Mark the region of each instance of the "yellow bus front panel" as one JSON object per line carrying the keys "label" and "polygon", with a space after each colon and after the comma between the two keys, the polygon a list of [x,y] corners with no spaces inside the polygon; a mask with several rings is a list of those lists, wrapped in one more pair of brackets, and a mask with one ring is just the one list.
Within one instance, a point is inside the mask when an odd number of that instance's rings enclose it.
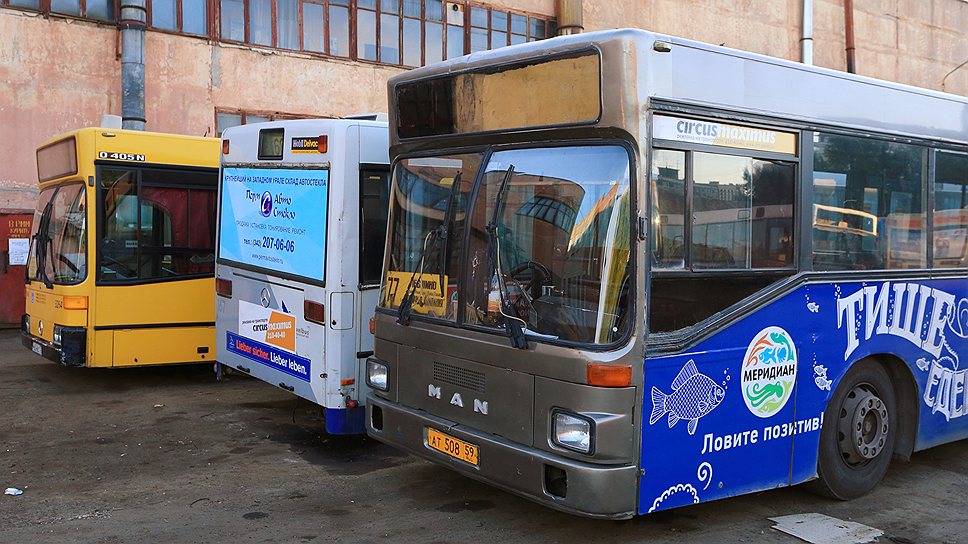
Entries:
{"label": "yellow bus front panel", "polygon": [[215,345],[215,326],[203,327],[174,327],[143,329],[127,329],[113,331],[113,356],[114,366],[139,366],[143,365],[214,361]]}
{"label": "yellow bus front panel", "polygon": [[[92,366],[124,366],[169,363],[202,362],[214,359],[215,347],[214,312],[214,278],[197,279],[125,286],[98,286],[96,290],[97,300],[92,327],[97,334],[95,346],[98,354],[111,354],[109,359],[92,361]],[[103,340],[109,340],[111,347],[100,345]],[[110,336],[102,335],[111,332]]]}

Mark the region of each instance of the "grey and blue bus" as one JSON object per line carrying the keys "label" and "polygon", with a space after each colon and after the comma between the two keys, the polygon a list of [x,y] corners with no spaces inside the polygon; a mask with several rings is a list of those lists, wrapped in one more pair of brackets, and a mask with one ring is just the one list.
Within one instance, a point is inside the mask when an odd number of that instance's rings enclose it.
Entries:
{"label": "grey and blue bus", "polygon": [[616,519],[800,483],[839,500],[860,497],[879,484],[892,459],[968,437],[968,344],[968,212],[968,99],[638,30],[617,30],[562,37],[476,54],[396,75],[389,83],[392,194],[374,354],[367,362],[368,435],[451,469],[554,508],[585,516]]}

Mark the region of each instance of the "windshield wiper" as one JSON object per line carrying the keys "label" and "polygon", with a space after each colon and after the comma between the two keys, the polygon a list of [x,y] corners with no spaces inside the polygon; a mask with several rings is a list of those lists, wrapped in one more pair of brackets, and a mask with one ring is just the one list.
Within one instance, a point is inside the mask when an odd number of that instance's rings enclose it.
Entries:
{"label": "windshield wiper", "polygon": [[510,310],[509,297],[506,291],[506,285],[500,265],[500,243],[497,231],[497,227],[504,204],[503,199],[514,171],[514,165],[510,164],[506,171],[495,197],[494,209],[491,220],[485,227],[488,234],[488,242],[491,265],[492,278],[496,279],[496,285],[499,295],[499,313],[503,318],[505,329],[513,347],[520,349],[528,349],[528,343],[523,329],[526,324],[523,320],[509,315]]}
{"label": "windshield wiper", "polygon": [[[399,306],[397,323],[405,326],[409,325],[412,312],[413,300],[416,294],[416,289],[419,284],[419,278],[422,277],[426,259],[442,239],[443,241],[439,253],[439,283],[441,296],[446,306],[444,278],[444,269],[446,261],[448,234],[448,228],[455,214],[453,210],[462,174],[459,170],[454,177],[446,205],[443,223],[436,229],[429,232],[425,238],[423,250],[417,264],[416,270],[409,283]],[[436,234],[436,238],[431,242],[430,237]]]}
{"label": "windshield wiper", "polygon": [[52,246],[52,240],[48,233],[53,200],[52,198],[46,205],[42,214],[37,233],[34,237],[37,259],[37,278],[28,278],[31,279],[40,279],[44,284],[47,289],[52,289],[53,284],[46,272],[46,264],[48,253],[48,246]]}
{"label": "windshield wiper", "polygon": [[[416,289],[419,283],[419,278],[422,277],[426,258],[435,246],[441,234],[442,226],[428,232],[424,240],[424,244],[422,252],[417,263],[416,269],[409,282],[398,308],[399,313],[397,323],[405,326],[409,325],[412,312],[413,299],[416,293]],[[438,237],[433,240],[430,239],[436,235]]]}

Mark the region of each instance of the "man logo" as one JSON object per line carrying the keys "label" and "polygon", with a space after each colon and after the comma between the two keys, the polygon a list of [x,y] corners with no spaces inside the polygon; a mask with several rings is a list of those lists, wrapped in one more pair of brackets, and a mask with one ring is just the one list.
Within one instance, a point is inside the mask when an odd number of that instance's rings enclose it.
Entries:
{"label": "man logo", "polygon": [[[489,402],[474,398],[473,401],[473,411],[484,415],[488,415],[489,406]],[[428,384],[428,396],[432,398],[441,399],[442,397],[441,388],[432,384]],[[464,409],[464,402],[462,397],[459,392],[455,392],[450,399],[450,404]]]}
{"label": "man logo", "polygon": [[267,191],[262,194],[261,199],[261,212],[264,217],[270,217],[272,210],[272,195]]}

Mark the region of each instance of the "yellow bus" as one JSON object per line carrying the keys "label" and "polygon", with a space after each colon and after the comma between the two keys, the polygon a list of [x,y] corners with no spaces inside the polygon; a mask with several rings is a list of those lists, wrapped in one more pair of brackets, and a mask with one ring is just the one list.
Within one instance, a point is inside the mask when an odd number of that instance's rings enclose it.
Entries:
{"label": "yellow bus", "polygon": [[85,128],[51,139],[36,150],[40,193],[33,224],[25,284],[25,313],[22,319],[22,344],[41,356],[67,366],[116,367],[215,361],[214,270],[215,209],[219,158],[219,139],[101,128]]}

